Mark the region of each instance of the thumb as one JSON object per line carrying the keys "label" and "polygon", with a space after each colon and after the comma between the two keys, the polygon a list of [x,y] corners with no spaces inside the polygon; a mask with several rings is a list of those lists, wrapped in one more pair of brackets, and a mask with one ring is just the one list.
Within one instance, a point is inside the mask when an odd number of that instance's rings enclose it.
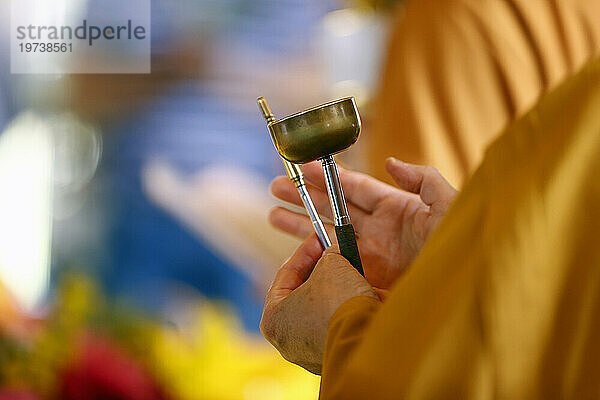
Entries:
{"label": "thumb", "polygon": [[438,171],[437,169],[431,166],[424,166],[405,163],[390,156],[386,161],[386,169],[400,188],[412,193],[418,194],[423,202],[428,205],[432,206],[439,202],[447,206],[454,198],[457,192]]}
{"label": "thumb", "polygon": [[341,255],[340,249],[338,244],[333,244],[323,251],[323,256],[324,256],[328,254],[337,254]]}
{"label": "thumb", "polygon": [[316,263],[322,255],[321,245],[315,233],[313,233],[302,243],[294,253],[282,266],[277,273],[272,284],[271,291],[281,290],[286,291],[293,291],[303,283],[307,279]]}
{"label": "thumb", "polygon": [[358,272],[346,258],[342,256],[338,244],[333,244],[324,251],[322,256],[319,262],[315,268],[315,273],[317,270],[322,271],[324,267],[330,273],[333,271],[344,274],[349,273],[358,277],[362,280],[366,279],[361,275]]}
{"label": "thumb", "polygon": [[333,244],[325,250],[322,255],[321,260],[328,259],[328,263],[329,263],[336,268],[340,267],[344,269],[347,267],[354,269],[347,259],[341,255],[341,252],[338,244]]}

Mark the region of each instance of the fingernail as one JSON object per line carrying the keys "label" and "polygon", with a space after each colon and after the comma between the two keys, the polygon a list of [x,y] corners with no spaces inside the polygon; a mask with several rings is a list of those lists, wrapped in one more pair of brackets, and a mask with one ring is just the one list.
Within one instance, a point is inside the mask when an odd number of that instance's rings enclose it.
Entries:
{"label": "fingernail", "polygon": [[389,157],[385,160],[389,163],[395,166],[400,166],[404,164],[403,162],[399,160],[394,157]]}

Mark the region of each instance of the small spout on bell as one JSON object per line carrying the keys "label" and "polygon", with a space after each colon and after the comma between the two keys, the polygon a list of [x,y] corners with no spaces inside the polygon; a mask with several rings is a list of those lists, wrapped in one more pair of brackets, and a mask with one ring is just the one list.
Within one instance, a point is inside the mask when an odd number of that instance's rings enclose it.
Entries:
{"label": "small spout on bell", "polygon": [[261,96],[257,99],[257,103],[261,112],[267,123],[267,124],[273,122],[275,119],[274,115],[270,107],[265,98]]}

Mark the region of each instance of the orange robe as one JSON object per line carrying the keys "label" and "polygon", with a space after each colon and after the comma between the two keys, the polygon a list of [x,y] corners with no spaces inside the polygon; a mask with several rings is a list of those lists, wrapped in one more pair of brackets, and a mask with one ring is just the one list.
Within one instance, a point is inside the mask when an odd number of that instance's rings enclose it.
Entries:
{"label": "orange robe", "polygon": [[479,164],[486,146],[502,131],[509,122],[522,115],[536,103],[540,95],[547,92],[600,53],[600,0],[408,0],[404,12],[398,14],[389,45],[389,52],[375,109],[373,129],[365,132],[363,139],[371,174],[392,183],[383,167],[385,158],[391,156],[413,163],[436,166],[454,184],[460,186]]}
{"label": "orange robe", "polygon": [[542,99],[534,109],[508,127],[486,152],[484,160],[409,270],[395,285],[385,304],[366,297],[356,297],[343,304],[332,317],[328,330],[321,386],[321,399],[530,399],[575,398],[588,399],[600,397],[600,60],[591,64]]}

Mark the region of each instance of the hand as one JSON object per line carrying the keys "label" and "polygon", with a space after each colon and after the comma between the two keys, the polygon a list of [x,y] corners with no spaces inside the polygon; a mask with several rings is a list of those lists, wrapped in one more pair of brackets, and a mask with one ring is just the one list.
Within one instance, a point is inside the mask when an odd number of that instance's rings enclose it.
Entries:
{"label": "hand", "polygon": [[330,319],[339,306],[351,298],[358,296],[367,296],[378,299],[376,293],[362,276],[352,267],[350,263],[337,252],[337,247],[333,246],[322,253],[322,248],[314,232],[301,245],[279,270],[267,295],[260,326],[261,331],[267,340],[288,360],[316,374],[320,374],[321,370],[328,324]]}
{"label": "hand", "polygon": [[[358,235],[358,244],[367,281],[376,288],[389,289],[401,273],[410,265],[445,214],[456,195],[456,191],[434,167],[407,164],[390,157],[386,162],[387,170],[402,190],[381,182],[367,175],[340,168],[340,178],[346,198],[350,215]],[[308,181],[307,186],[319,213],[331,219],[331,213],[322,171],[318,161],[303,165],[304,173]],[[278,206],[270,212],[270,221],[275,227],[299,237],[306,237],[313,229],[308,217],[293,212]],[[279,177],[270,185],[273,195],[283,200],[300,206],[301,202],[294,185],[285,177]],[[333,228],[330,224],[327,228],[332,241],[336,239]]]}

